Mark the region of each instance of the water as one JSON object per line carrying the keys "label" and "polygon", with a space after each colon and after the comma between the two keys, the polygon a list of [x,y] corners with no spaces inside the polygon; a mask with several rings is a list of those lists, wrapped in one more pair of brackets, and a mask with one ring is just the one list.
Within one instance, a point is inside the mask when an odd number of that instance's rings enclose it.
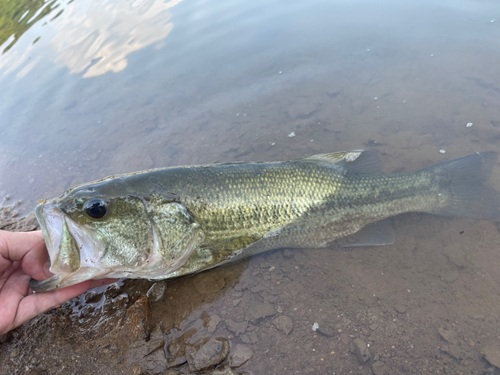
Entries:
{"label": "water", "polygon": [[[409,171],[479,151],[497,150],[500,137],[500,28],[498,3],[481,1],[443,2],[295,1],[74,1],[7,3],[0,28],[0,179],[0,197],[11,196],[3,205],[22,200],[21,213],[29,213],[38,199],[56,197],[69,187],[109,175],[156,167],[247,160],[284,160],[330,151],[364,148],[380,150],[387,172]],[[152,304],[153,318],[167,330],[174,342],[193,326],[201,336],[224,336],[234,349],[238,344],[252,348],[253,356],[242,368],[255,373],[364,373],[447,372],[481,373],[491,366],[482,355],[500,352],[498,321],[500,272],[499,235],[494,223],[416,215],[399,216],[395,221],[397,241],[394,245],[373,249],[294,251],[290,257],[281,250],[258,256],[236,269],[209,272],[225,280],[223,289],[196,291],[191,277],[169,284],[162,300]],[[371,359],[362,364],[350,350],[355,337],[370,345]],[[64,365],[63,350],[73,351],[60,331],[53,331],[58,352],[53,354],[53,361]],[[258,319],[247,310],[270,303],[275,313]],[[203,331],[204,314],[221,319],[214,332]],[[288,316],[294,327],[287,335],[284,322],[279,316]],[[500,173],[495,170],[491,182],[500,187]],[[71,318],[71,325],[90,322]],[[110,362],[117,373],[121,363]],[[320,332],[310,329],[317,322]]]}

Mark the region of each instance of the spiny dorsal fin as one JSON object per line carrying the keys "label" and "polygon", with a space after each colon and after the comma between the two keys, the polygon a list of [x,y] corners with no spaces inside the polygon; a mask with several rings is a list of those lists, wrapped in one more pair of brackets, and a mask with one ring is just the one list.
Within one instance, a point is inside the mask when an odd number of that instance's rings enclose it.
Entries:
{"label": "spiny dorsal fin", "polygon": [[300,159],[306,161],[313,161],[336,164],[342,167],[348,168],[359,173],[369,173],[371,174],[380,173],[382,169],[382,162],[378,151],[373,151],[356,150],[352,151],[345,151],[321,154],[314,155]]}

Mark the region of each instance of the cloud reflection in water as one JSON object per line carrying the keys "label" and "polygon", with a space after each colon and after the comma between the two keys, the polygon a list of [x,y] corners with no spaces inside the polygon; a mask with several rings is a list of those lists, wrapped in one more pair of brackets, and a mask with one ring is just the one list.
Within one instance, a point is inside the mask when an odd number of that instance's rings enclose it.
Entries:
{"label": "cloud reflection in water", "polygon": [[127,64],[127,56],[131,53],[165,39],[173,28],[173,24],[170,20],[171,16],[168,10],[183,0],[173,0],[166,3],[160,0],[136,0],[132,2],[127,2],[112,0],[105,0],[91,2],[88,7],[67,7],[65,16],[53,23],[58,32],[49,45],[57,52],[56,62],[62,61],[72,73],[83,73],[84,78],[99,76],[109,71],[118,72],[126,68]]}
{"label": "cloud reflection in water", "polygon": [[[17,78],[25,77],[46,55],[45,60],[52,60],[57,63],[63,63],[72,74],[83,73],[83,78],[95,77],[110,72],[119,72],[126,68],[128,55],[165,39],[173,28],[169,10],[183,0],[172,0],[168,2],[160,0],[140,0],[128,1],[106,0],[78,0],[65,5],[64,12],[49,20],[45,16],[37,26],[26,31],[24,38],[14,45],[16,41],[12,35],[3,44],[11,49],[0,56],[0,68],[4,76],[17,71]],[[49,41],[50,50],[45,43],[45,39]],[[31,42],[40,40],[38,43]]]}

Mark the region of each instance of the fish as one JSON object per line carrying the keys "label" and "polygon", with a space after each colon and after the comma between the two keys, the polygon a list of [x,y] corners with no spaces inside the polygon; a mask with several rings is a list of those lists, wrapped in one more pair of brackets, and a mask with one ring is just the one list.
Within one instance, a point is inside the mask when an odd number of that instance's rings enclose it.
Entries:
{"label": "fish", "polygon": [[35,208],[35,215],[41,227],[51,263],[50,270],[54,275],[46,280],[30,280],[32,291],[43,292],[65,287],[90,279],[113,278],[143,278],[161,280],[196,273],[273,249],[288,248],[317,248],[333,246],[344,238],[356,238],[345,246],[392,244],[395,234],[383,223],[393,216],[409,212],[495,220],[500,218],[500,193],[486,185],[497,159],[497,153],[490,151],[478,153],[454,160],[442,162],[415,172],[383,174],[380,154],[375,151],[354,150],[321,154],[284,162],[249,162],[164,168],[111,176],[72,188],[58,198],[40,201]]}

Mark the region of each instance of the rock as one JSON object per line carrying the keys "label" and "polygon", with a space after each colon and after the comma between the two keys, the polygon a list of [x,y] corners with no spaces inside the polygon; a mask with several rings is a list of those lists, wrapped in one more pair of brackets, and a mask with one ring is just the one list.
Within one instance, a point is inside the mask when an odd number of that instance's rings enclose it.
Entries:
{"label": "rock", "polygon": [[248,322],[245,321],[240,323],[234,321],[229,319],[227,319],[226,321],[225,319],[226,327],[227,327],[229,331],[233,332],[235,336],[245,333],[248,326]]}
{"label": "rock", "polygon": [[500,347],[497,343],[496,345],[492,343],[487,345],[486,345],[483,350],[484,356],[485,359],[492,365],[498,368],[500,368]]}
{"label": "rock", "polygon": [[294,257],[294,253],[291,251],[287,249],[287,250],[284,251],[283,254],[284,257],[289,259]]}
{"label": "rock", "polygon": [[240,340],[244,343],[250,344],[254,344],[258,342],[259,340],[256,334],[254,333],[246,333],[240,336]]}
{"label": "rock", "polygon": [[461,355],[459,350],[456,346],[452,345],[448,346],[449,345],[444,345],[439,349],[443,352],[449,355],[453,358],[457,360],[460,360],[462,356]]}
{"label": "rock", "polygon": [[355,353],[360,363],[365,363],[371,356],[370,352],[365,342],[361,339],[358,338],[353,340],[354,353]]}
{"label": "rock", "polygon": [[215,369],[214,371],[209,374],[214,375],[247,375],[248,373],[244,371],[243,372],[239,371],[236,371],[227,366],[223,366],[225,367]]}
{"label": "rock", "polygon": [[160,327],[159,326],[154,329],[150,335],[148,354],[149,354],[165,346],[165,339],[164,334]]}
{"label": "rock", "polygon": [[455,332],[451,330],[447,330],[441,327],[437,329],[439,334],[446,342],[453,344],[456,342],[456,332]]}
{"label": "rock", "polygon": [[292,119],[308,119],[318,110],[317,103],[316,103],[297,102],[299,103],[294,103],[294,105],[289,106],[287,110],[289,115]]}
{"label": "rock", "polygon": [[386,364],[380,361],[376,361],[378,362],[373,363],[372,367],[372,371],[374,375],[388,375],[389,373],[388,368]]}
{"label": "rock", "polygon": [[128,349],[127,356],[127,363],[130,364],[134,364],[138,363],[148,354],[149,348],[149,343],[141,339],[138,339],[133,342],[130,345]]}
{"label": "rock", "polygon": [[160,301],[162,298],[166,290],[166,285],[165,281],[161,281],[152,285],[146,294],[150,301],[155,302]]}
{"label": "rock", "polygon": [[178,371],[171,369],[167,369],[169,370],[164,371],[162,375],[182,375],[182,373]]}
{"label": "rock", "polygon": [[154,326],[152,318],[152,313],[150,308],[148,298],[145,296],[141,296],[127,311],[125,326],[125,329],[129,337],[134,340],[140,337],[148,341],[150,333]]}
{"label": "rock", "polygon": [[154,374],[160,374],[164,371],[167,366],[166,358],[162,349],[158,349],[150,354],[143,358],[140,363],[142,367],[147,373]]}
{"label": "rock", "polygon": [[334,335],[334,330],[332,326],[326,322],[322,321],[319,321],[319,326],[316,331],[317,332],[322,335],[328,337],[333,337]]}
{"label": "rock", "polygon": [[246,316],[246,320],[249,321],[256,321],[266,317],[271,316],[276,314],[276,312],[272,304],[268,302],[263,302],[265,303],[257,303],[250,305],[250,306],[247,311]]}
{"label": "rock", "polygon": [[226,359],[229,353],[230,349],[228,341],[222,338],[210,338],[209,340],[199,346],[191,345],[186,347],[186,358],[189,365],[189,369],[192,371],[199,371],[206,368],[217,365]]}
{"label": "rock", "polygon": [[234,368],[235,367],[239,367],[243,365],[245,363],[253,356],[253,352],[250,347],[241,344],[237,344],[230,358],[230,366]]}
{"label": "rock", "polygon": [[206,323],[206,326],[209,333],[214,333],[217,327],[221,320],[221,317],[217,315],[214,315],[210,316]]}
{"label": "rock", "polygon": [[201,294],[212,294],[222,289],[225,285],[225,281],[223,277],[219,273],[214,270],[214,271],[203,272],[196,275],[193,279],[193,283],[196,290]]}
{"label": "rock", "polygon": [[311,350],[313,346],[313,344],[310,340],[309,342],[305,343],[303,347],[305,352],[307,352]]}
{"label": "rock", "polygon": [[288,316],[284,315],[278,317],[272,321],[272,324],[276,326],[276,328],[282,331],[287,335],[292,331],[293,327],[293,321]]}
{"label": "rock", "polygon": [[399,302],[394,306],[394,308],[398,313],[402,314],[406,313],[406,307],[403,303]]}
{"label": "rock", "polygon": [[350,341],[350,339],[348,335],[344,333],[341,333],[340,337],[340,341],[346,345],[348,345]]}

